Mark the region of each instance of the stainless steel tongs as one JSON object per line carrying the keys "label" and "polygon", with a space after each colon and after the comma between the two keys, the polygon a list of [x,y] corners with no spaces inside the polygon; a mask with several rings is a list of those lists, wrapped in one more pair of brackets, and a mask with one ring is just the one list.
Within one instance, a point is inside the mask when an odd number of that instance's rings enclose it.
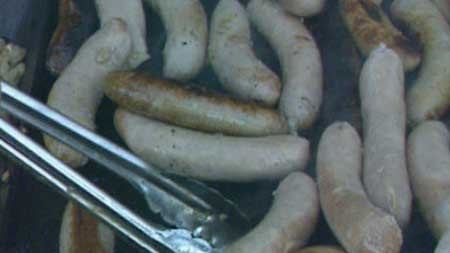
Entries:
{"label": "stainless steel tongs", "polygon": [[129,182],[144,195],[148,205],[153,212],[159,213],[164,220],[175,228],[168,228],[151,223],[140,217],[66,165],[54,157],[42,147],[4,120],[0,118],[0,151],[15,160],[44,182],[55,188],[70,199],[78,203],[140,249],[149,252],[190,252],[195,253],[218,252],[217,249],[228,243],[248,229],[248,219],[233,204],[217,192],[196,181],[164,175],[126,150],[89,130],[4,82],[0,82],[0,108],[14,116],[77,150]]}

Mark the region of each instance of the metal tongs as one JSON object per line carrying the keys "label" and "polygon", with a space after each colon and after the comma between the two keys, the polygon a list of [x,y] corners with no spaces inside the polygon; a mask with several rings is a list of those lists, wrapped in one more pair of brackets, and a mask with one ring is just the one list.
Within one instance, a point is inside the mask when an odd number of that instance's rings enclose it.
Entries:
{"label": "metal tongs", "polygon": [[[142,218],[90,182],[78,173],[57,159],[42,147],[4,120],[0,118],[0,151],[15,160],[31,173],[47,184],[55,188],[64,195],[82,206],[112,228],[139,249],[149,252],[183,252],[196,253],[219,252],[218,248],[228,243],[246,231],[249,225],[248,220],[236,207],[217,192],[196,181],[162,175],[159,171],[124,149],[78,124],[68,118],[6,83],[0,81],[0,108],[14,116],[77,150],[129,182],[145,195],[147,203],[152,211],[160,213],[163,219],[176,228],[168,228],[154,224]],[[194,192],[197,188],[201,191]]]}

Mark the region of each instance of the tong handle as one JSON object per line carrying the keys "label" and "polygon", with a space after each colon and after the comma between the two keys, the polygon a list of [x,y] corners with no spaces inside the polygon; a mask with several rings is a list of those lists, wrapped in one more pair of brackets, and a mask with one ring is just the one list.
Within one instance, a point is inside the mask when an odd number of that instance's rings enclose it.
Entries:
{"label": "tong handle", "polygon": [[96,134],[70,119],[4,82],[0,82],[1,96],[0,103],[0,107],[18,118],[30,124],[51,136],[70,146],[104,166],[112,170],[121,176],[127,177],[127,174],[121,173],[126,170],[148,180],[171,195],[196,209],[206,212],[211,211],[212,207],[207,203],[190,191],[169,179],[165,177],[158,171],[131,153],[112,142]]}
{"label": "tong handle", "polygon": [[[194,188],[165,176],[133,154],[112,142],[100,136],[24,93],[5,83],[0,82],[1,90],[0,108],[39,129],[45,133],[66,144],[102,165],[109,170],[125,179],[143,193],[153,192],[152,197],[146,196],[146,200],[153,212],[160,212],[165,221],[180,228],[191,230],[194,235],[207,239],[215,246],[221,246],[233,240],[236,236],[240,235],[249,228],[249,220],[232,202],[223,197],[219,193],[199,184]],[[205,193],[200,196],[195,193],[197,187]]]}
{"label": "tong handle", "polygon": [[162,231],[155,226],[148,223],[117,201],[88,181],[76,172],[54,157],[44,149],[8,123],[4,120],[0,118],[0,151],[19,163],[47,184],[55,188],[69,198],[78,203],[94,215],[107,224],[124,237],[131,241],[141,250],[152,253],[165,252],[173,252],[170,247],[161,235]]}
{"label": "tong handle", "polygon": [[[22,165],[45,183],[55,188],[68,198],[72,199],[108,225],[144,252],[176,253],[218,253],[208,242],[198,238],[193,238],[190,231],[182,229],[167,229],[147,222],[70,168],[24,134],[0,118],[0,151],[12,158]],[[90,157],[122,176],[127,175],[138,183],[140,179],[136,173],[125,173],[128,169],[123,163],[131,165],[131,170],[141,163],[142,167],[137,167],[137,172],[148,178],[152,179],[184,197],[183,201],[196,203],[201,208],[209,210],[209,205],[202,200],[174,182],[160,174],[129,152],[90,131],[11,86],[0,81],[1,89],[0,108],[48,133],[57,132],[53,133],[57,139],[61,138],[85,152]],[[152,185],[156,189],[165,192],[164,188]],[[68,135],[65,131],[67,128],[74,133]],[[173,198],[168,190],[165,196]]]}

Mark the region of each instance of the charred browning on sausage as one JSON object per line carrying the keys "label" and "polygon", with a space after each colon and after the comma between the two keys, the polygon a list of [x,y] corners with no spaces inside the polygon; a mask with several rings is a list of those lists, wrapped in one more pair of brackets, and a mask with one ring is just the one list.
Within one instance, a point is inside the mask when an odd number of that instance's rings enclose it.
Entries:
{"label": "charred browning on sausage", "polygon": [[421,53],[419,48],[416,43],[404,36],[391,22],[381,9],[381,7],[375,4],[370,0],[339,0],[340,11],[347,27],[360,51],[367,57],[373,49],[377,47],[382,43],[384,44],[398,53],[402,59],[406,71],[410,71],[417,67],[421,59]]}
{"label": "charred browning on sausage", "polygon": [[287,133],[287,126],[285,120],[277,111],[251,102],[242,102],[233,98],[208,92],[190,87],[184,87],[180,84],[172,81],[152,77],[142,73],[118,71],[109,74],[106,80],[105,93],[110,98],[121,106],[133,112],[170,123],[194,129],[217,133],[216,132],[233,135],[252,136]]}
{"label": "charred browning on sausage", "polygon": [[46,65],[48,70],[55,75],[59,75],[62,71],[69,63],[73,58],[78,48],[74,44],[72,30],[76,27],[81,24],[81,15],[79,10],[73,0],[59,0],[58,17],[58,24],[56,29],[52,36],[47,52],[47,58]]}

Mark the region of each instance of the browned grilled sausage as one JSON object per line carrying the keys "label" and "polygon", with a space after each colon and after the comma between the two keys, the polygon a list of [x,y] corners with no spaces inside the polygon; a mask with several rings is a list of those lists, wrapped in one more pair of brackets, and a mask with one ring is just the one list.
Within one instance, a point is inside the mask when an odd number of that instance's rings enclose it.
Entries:
{"label": "browned grilled sausage", "polygon": [[200,93],[180,86],[170,81],[152,77],[148,75],[132,72],[112,72],[107,78],[105,91],[108,96],[122,107],[136,113],[177,125],[208,132],[247,136],[259,136],[264,135],[286,133],[288,129],[283,118],[274,110],[259,106],[255,104],[237,101],[227,97],[217,95]]}
{"label": "browned grilled sausage", "polygon": [[312,35],[304,24],[296,17],[285,12],[278,2],[270,0],[250,0],[247,7],[250,19],[260,33],[264,35],[279,57],[283,72],[283,86],[279,104],[280,110],[287,119],[290,132],[295,133],[299,130],[310,128],[317,118],[322,103],[323,87],[323,71],[320,52]]}
{"label": "browned grilled sausage", "polygon": [[74,203],[70,202],[65,209],[60,230],[59,243],[59,253],[113,253],[115,241],[114,235],[112,231]]}
{"label": "browned grilled sausage", "polygon": [[369,55],[371,51],[383,43],[388,47],[394,50],[401,58],[404,65],[404,70],[409,71],[415,69],[420,62],[421,57],[419,51],[413,46],[413,42],[409,40],[398,30],[394,27],[381,8],[370,0],[339,0],[340,11],[346,25],[359,49],[365,56]]}
{"label": "browned grilled sausage", "polygon": [[54,75],[59,75],[70,62],[76,54],[78,47],[74,46],[74,42],[72,36],[71,31],[81,23],[81,15],[76,5],[73,0],[59,0],[58,17],[58,24],[53,34],[47,50],[46,68]]}

